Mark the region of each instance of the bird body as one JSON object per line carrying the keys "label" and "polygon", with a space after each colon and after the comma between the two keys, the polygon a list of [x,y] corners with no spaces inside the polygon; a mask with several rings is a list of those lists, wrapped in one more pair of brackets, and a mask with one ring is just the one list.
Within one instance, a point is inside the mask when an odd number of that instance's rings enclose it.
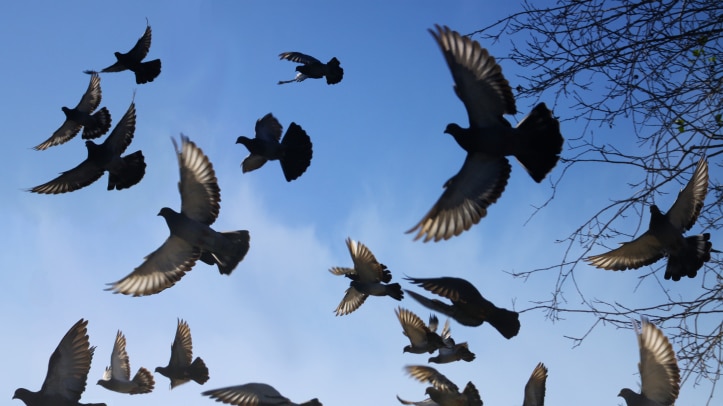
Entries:
{"label": "bird body", "polygon": [[339,83],[343,77],[343,70],[340,66],[339,61],[335,56],[325,64],[313,57],[299,52],[284,52],[279,55],[280,59],[283,59],[302,64],[295,68],[297,74],[294,79],[285,81],[279,81],[278,84],[282,84],[294,82],[300,82],[308,78],[320,79],[325,77],[328,85]]}
{"label": "bird body", "polygon": [[121,393],[130,394],[142,394],[151,392],[154,388],[155,383],[152,374],[146,368],[140,367],[131,381],[130,376],[130,368],[129,357],[126,350],[126,339],[122,332],[118,330],[111,355],[111,365],[107,367],[102,378],[96,383],[109,390]]}
{"label": "bird body", "polygon": [[171,349],[171,356],[167,367],[158,367],[154,370],[170,379],[171,389],[192,380],[202,385],[209,379],[209,372],[203,360],[199,356],[193,361],[192,342],[190,328],[185,321],[179,319],[174,340]]}
{"label": "bird body", "polygon": [[[151,46],[152,34],[150,25],[148,23],[144,33],[130,51],[126,53],[114,52],[117,61],[113,64],[101,70],[101,72],[117,72],[128,70],[134,72],[137,85],[153,81],[160,73],[161,69],[161,63],[160,59],[143,62],[142,61],[147,55]],[[94,71],[87,70],[86,73],[94,74]]]}

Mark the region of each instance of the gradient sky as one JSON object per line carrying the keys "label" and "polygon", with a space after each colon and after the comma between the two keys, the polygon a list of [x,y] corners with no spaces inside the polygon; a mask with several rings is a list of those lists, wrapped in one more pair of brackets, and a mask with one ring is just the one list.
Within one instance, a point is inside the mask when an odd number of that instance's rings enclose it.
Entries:
{"label": "gradient sky", "polygon": [[[450,241],[423,244],[403,232],[417,223],[441,194],[443,183],[458,171],[466,154],[443,130],[449,121],[467,125],[465,109],[452,91],[452,78],[437,45],[427,30],[437,23],[467,34],[521,9],[517,3],[405,1],[321,2],[271,1],[132,1],[114,2],[3,2],[0,8],[4,137],[0,199],[6,215],[2,217],[4,270],[0,275],[4,365],[0,372],[0,396],[7,405],[16,387],[39,390],[46,373],[48,358],[66,331],[80,318],[87,318],[91,344],[97,347],[83,401],[114,405],[211,405],[213,401],[199,394],[205,390],[250,382],[266,382],[297,403],[317,396],[325,405],[395,405],[395,395],[422,401],[426,385],[404,375],[404,365],[426,363],[427,355],[402,354],[407,341],[393,311],[400,304],[426,320],[430,312],[414,301],[372,297],[353,314],[336,318],[333,313],[349,282],[328,272],[329,267],[352,265],[344,240],[347,236],[366,244],[403,287],[420,291],[402,280],[403,275],[419,277],[454,276],[466,278],[497,306],[521,310],[549,297],[558,274],[555,269],[523,281],[508,274],[559,263],[566,247],[557,243],[610,198],[629,195],[626,179],[635,175],[620,170],[579,167],[565,179],[550,205],[530,219],[535,207],[543,204],[552,192],[549,178],[537,185],[513,159],[511,178],[504,194],[477,226]],[[521,405],[525,383],[538,361],[549,367],[546,402],[551,405],[623,405],[617,394],[622,387],[638,388],[638,349],[633,331],[598,326],[577,349],[566,336],[584,336],[593,319],[571,315],[553,324],[539,310],[520,314],[520,334],[508,342],[487,324],[473,329],[451,322],[454,339],[469,342],[476,361],[435,366],[460,387],[473,380],[486,405]],[[200,262],[178,284],[156,295],[134,298],[104,291],[106,284],[126,276],[166,239],[169,230],[157,211],[165,205],[179,210],[178,167],[171,140],[186,133],[211,158],[221,187],[221,208],[215,230],[249,229],[252,249],[230,277]],[[148,166],[144,180],[129,190],[106,192],[107,176],[80,191],[56,196],[36,195],[25,191],[75,166],[87,156],[80,135],[64,145],[38,152],[30,148],[48,138],[64,119],[61,106],[74,107],[89,83],[84,69],[102,69],[115,61],[113,51],[127,52],[144,32],[147,17],[154,32],[149,58],[162,58],[162,73],[154,82],[137,86],[130,72],[101,74],[102,106],[109,108],[115,126],[136,93],[137,127],[129,152],[142,149]],[[111,392],[95,384],[108,364],[117,329],[125,332],[132,373],[142,366],[152,370],[167,363],[178,317],[189,321],[196,355],[204,358],[211,378],[203,387],[191,382],[170,391],[168,379],[155,373],[156,387],[151,394],[130,396]],[[292,120],[308,131],[315,153],[309,170],[296,181],[287,184],[277,161],[244,175],[239,165],[248,152],[234,141],[240,135],[253,136],[254,121],[271,111],[286,129]],[[654,282],[636,286],[641,271],[607,272],[583,265],[576,271],[577,283],[592,297],[631,304],[659,303],[664,294]],[[336,55],[345,71],[343,82],[332,87],[319,79],[279,86],[277,80],[293,78],[295,64],[277,59],[281,51],[301,51],[325,61]],[[689,382],[682,388],[678,405],[703,405],[711,388]],[[625,122],[614,130],[594,129],[597,135],[625,148]],[[672,294],[684,296],[701,285],[698,279],[665,284]],[[580,136],[584,123],[562,122],[562,134],[568,139]],[[502,61],[503,71],[514,89],[523,70]],[[506,41],[485,45],[493,55],[506,56],[510,43]],[[539,100],[518,99],[518,122]],[[659,205],[668,209],[677,194],[673,191]],[[635,234],[636,219],[618,226]],[[571,290],[566,297],[577,308],[579,297]],[[720,179],[719,167],[711,164],[711,179]],[[554,114],[564,118],[564,106],[558,103]]]}

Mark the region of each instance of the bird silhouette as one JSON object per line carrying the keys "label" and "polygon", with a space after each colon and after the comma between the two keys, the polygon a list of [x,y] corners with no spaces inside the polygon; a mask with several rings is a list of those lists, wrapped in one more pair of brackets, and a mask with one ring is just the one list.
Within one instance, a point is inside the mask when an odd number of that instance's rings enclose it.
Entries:
{"label": "bird silhouette", "polygon": [[313,57],[299,52],[284,52],[279,55],[280,59],[287,60],[301,64],[294,69],[298,72],[293,80],[279,81],[278,84],[284,84],[294,82],[300,82],[308,78],[319,79],[325,77],[328,85],[339,83],[343,77],[343,70],[338,59],[334,57],[325,64]]}
{"label": "bird silhouette", "polygon": [[440,406],[482,406],[483,404],[479,393],[474,384],[470,380],[462,392],[459,392],[459,388],[445,376],[432,367],[417,365],[408,365],[405,369],[409,375],[421,382],[427,382],[432,385],[425,390],[430,399]]}
{"label": "bird silhouette", "polygon": [[268,384],[260,383],[249,383],[241,385],[233,386],[206,391],[201,394],[210,397],[218,402],[239,406],[323,406],[317,398],[299,404],[292,402],[287,398],[283,396],[274,388]]}
{"label": "bird silhouette", "polygon": [[428,326],[414,313],[402,307],[399,307],[394,311],[403,329],[404,335],[409,339],[410,344],[404,347],[402,352],[408,352],[417,354],[428,353],[432,353],[444,345],[442,337],[436,332],[438,325],[438,320],[436,316],[430,315]]}
{"label": "bird silhouette", "polygon": [[198,356],[194,361],[192,350],[193,349],[190,328],[185,321],[179,319],[178,322],[174,340],[172,344],[170,360],[166,367],[157,367],[155,371],[169,378],[172,389],[179,385],[183,384],[192,380],[202,385],[209,380],[209,372],[203,360]]}
{"label": "bird silhouette", "polygon": [[129,357],[126,350],[126,339],[122,332],[118,330],[111,355],[111,364],[108,368],[107,366],[102,378],[96,383],[109,390],[121,393],[132,394],[139,394],[150,393],[154,388],[155,383],[152,374],[146,368],[140,367],[131,381],[130,376],[131,367],[130,369]]}

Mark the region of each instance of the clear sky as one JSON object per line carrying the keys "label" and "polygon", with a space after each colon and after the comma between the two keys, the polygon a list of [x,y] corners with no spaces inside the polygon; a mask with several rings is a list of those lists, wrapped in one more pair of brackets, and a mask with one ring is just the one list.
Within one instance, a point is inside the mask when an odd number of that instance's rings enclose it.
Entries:
{"label": "clear sky", "polygon": [[[627,196],[626,174],[591,170],[568,176],[550,205],[531,219],[530,214],[552,194],[549,179],[536,185],[515,160],[505,193],[476,227],[452,240],[425,244],[403,232],[418,222],[440,195],[443,183],[460,169],[465,153],[443,130],[449,121],[467,125],[465,109],[453,92],[451,76],[440,51],[427,29],[438,23],[467,34],[519,9],[517,2],[341,1],[129,1],[115,2],[4,2],[0,5],[3,117],[1,190],[4,270],[0,275],[0,317],[5,368],[0,369],[0,396],[7,405],[16,387],[38,390],[45,376],[48,358],[65,332],[80,318],[87,318],[91,344],[97,347],[83,401],[115,405],[202,405],[214,402],[199,394],[205,390],[250,382],[266,382],[297,403],[317,396],[325,405],[394,405],[396,396],[421,401],[426,386],[405,375],[404,365],[426,363],[427,356],[401,353],[407,343],[393,310],[400,304],[426,320],[430,312],[408,297],[401,302],[373,296],[351,316],[333,316],[349,282],[328,272],[329,267],[352,265],[344,240],[348,237],[366,244],[404,288],[418,290],[401,277],[459,276],[467,279],[497,306],[520,310],[549,297],[557,276],[556,270],[522,281],[508,274],[559,262],[565,248],[557,243],[609,198]],[[600,326],[576,349],[565,336],[582,337],[592,320],[573,316],[552,324],[539,310],[520,314],[520,335],[507,341],[488,325],[472,328],[452,322],[453,338],[468,342],[477,360],[436,367],[460,387],[473,380],[486,405],[520,405],[525,383],[538,361],[548,365],[547,403],[551,405],[622,405],[617,393],[625,386],[638,390],[638,349],[633,331]],[[200,262],[179,283],[155,296],[136,298],[105,292],[106,284],[126,276],[166,239],[169,230],[157,211],[166,205],[179,211],[178,167],[171,140],[186,133],[211,158],[221,189],[221,208],[215,230],[249,229],[252,249],[230,277]],[[89,83],[84,69],[102,69],[115,61],[113,51],[127,52],[142,34],[148,17],[154,36],[148,57],[162,59],[162,73],[154,82],[137,86],[130,72],[101,74],[102,106],[109,108],[115,126],[136,93],[137,129],[128,153],[141,148],[148,164],[144,180],[129,190],[106,192],[107,176],[82,190],[62,195],[36,195],[25,191],[80,163],[87,155],[80,137],[45,151],[32,150],[63,122],[62,106],[74,107]],[[191,326],[195,355],[204,358],[212,377],[203,387],[191,382],[170,391],[168,379],[155,373],[156,387],[151,394],[130,396],[111,392],[95,384],[108,364],[117,329],[125,332],[132,373],[142,366],[152,370],[167,363],[178,317]],[[256,120],[271,111],[286,129],[293,120],[312,138],[314,154],[310,168],[297,180],[287,184],[277,162],[243,175],[239,165],[248,152],[234,141],[241,135],[252,136]],[[659,286],[638,286],[636,271],[611,273],[582,265],[576,280],[593,298],[647,302],[663,299]],[[325,61],[336,55],[345,71],[343,81],[333,87],[318,79],[278,86],[277,80],[293,78],[295,64],[277,59],[283,51],[300,51]],[[704,405],[709,387],[683,386],[678,405]],[[668,284],[674,296],[700,285],[697,279]],[[584,123],[562,122],[562,133],[568,139],[579,136]],[[519,115],[508,119],[515,124],[540,100],[517,100]],[[522,71],[503,62],[503,71],[514,88]],[[505,56],[509,41],[485,45],[493,55]],[[627,143],[624,130],[603,133],[612,142]],[[670,207],[676,192],[672,191],[660,207]],[[578,306],[576,294],[569,291],[570,306]],[[556,106],[555,115],[565,117],[565,110]]]}

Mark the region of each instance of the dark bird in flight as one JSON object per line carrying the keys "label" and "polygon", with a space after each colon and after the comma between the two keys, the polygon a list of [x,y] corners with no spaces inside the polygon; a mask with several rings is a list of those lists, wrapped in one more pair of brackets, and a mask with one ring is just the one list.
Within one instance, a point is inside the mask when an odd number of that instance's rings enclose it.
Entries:
{"label": "dark bird in flight", "polygon": [[292,122],[281,140],[282,127],[273,114],[269,113],[255,123],[255,135],[253,139],[241,135],[235,143],[244,145],[251,154],[242,161],[242,169],[243,173],[249,172],[259,168],[270,160],[279,160],[285,177],[288,182],[294,180],[303,174],[309,166],[312,158],[312,144],[308,135],[300,126]]}
{"label": "dark bird in flight", "polygon": [[456,343],[454,339],[451,336],[451,331],[449,323],[449,319],[447,319],[440,335],[442,339],[443,345],[438,348],[438,355],[428,358],[428,362],[441,364],[445,363],[449,363],[461,360],[468,362],[473,361],[477,356],[469,350],[468,342]]}
{"label": "dark bird in flight", "polygon": [[207,396],[219,402],[239,406],[322,406],[321,402],[316,398],[310,400],[299,404],[292,402],[287,398],[283,396],[274,388],[268,384],[260,383],[249,383],[240,385],[216,389],[203,392],[202,395]]}
{"label": "dark bird in flight", "polygon": [[337,316],[350,314],[362,305],[368,296],[389,296],[396,300],[402,300],[403,292],[399,283],[389,283],[393,277],[386,266],[378,262],[369,249],[363,244],[347,238],[346,243],[354,264],[353,268],[339,267],[332,267],[329,271],[335,275],[343,275],[351,279],[350,286],[346,291],[345,295],[335,311]]}
{"label": "dark bird in flight", "polygon": [[122,155],[133,139],[136,125],[136,114],[135,105],[132,101],[127,111],[110,134],[103,143],[99,145],[90,140],[86,141],[87,158],[76,167],[62,173],[56,178],[44,184],[31,188],[30,192],[45,194],[56,194],[70,192],[83,188],[95,182],[107,171],[109,173],[107,190],[121,190],[137,184],[144,176],[146,166],[143,155],[140,150],[122,157]]}
{"label": "dark bird in flight", "polygon": [[406,277],[405,279],[433,293],[448,299],[452,302],[451,305],[436,299],[430,299],[411,291],[405,290],[408,294],[422,305],[434,311],[447,315],[463,325],[470,326],[478,326],[487,322],[500,332],[505,338],[510,339],[518,334],[520,327],[517,312],[497,307],[492,303],[484,298],[476,288],[469,282],[463,279],[454,277],[424,278],[416,278]]}
{"label": "dark bird in flight", "polygon": [[436,316],[430,314],[429,325],[427,325],[414,313],[402,307],[399,307],[394,311],[403,329],[404,334],[411,343],[403,348],[403,352],[408,352],[416,354],[431,353],[444,346],[443,338],[436,332],[438,325],[438,320]]}
{"label": "dark bird in flight", "polygon": [[680,372],[672,345],[662,331],[643,317],[641,329],[635,322],[634,326],[640,351],[640,361],[638,365],[641,379],[641,393],[639,394],[627,388],[621,390],[618,396],[623,397],[628,406],[672,406],[679,395],[680,383]]}
{"label": "dark bird in flight", "polygon": [[279,81],[278,84],[282,84],[294,82],[300,82],[308,78],[320,79],[326,77],[327,84],[332,85],[340,82],[343,77],[343,70],[338,59],[334,57],[325,64],[313,57],[299,52],[284,52],[279,55],[280,59],[283,59],[302,64],[294,68],[297,72],[295,79],[284,81]]}
{"label": "dark bird in flight", "polygon": [[[471,381],[467,383],[465,388],[461,394],[456,384],[455,384],[435,369],[431,367],[419,365],[412,365],[404,367],[409,375],[421,382],[427,382],[433,385],[426,389],[426,393],[435,404],[441,406],[482,406],[483,404],[479,392]],[[426,404],[422,402],[410,402],[402,400],[398,397],[399,401],[405,404]]]}
{"label": "dark bird in flight", "polygon": [[81,396],[85,389],[87,377],[90,367],[95,347],[90,347],[87,332],[87,320],[79,319],[64,336],[51,356],[49,361],[47,375],[39,392],[33,392],[23,388],[16,389],[12,399],[20,399],[28,406],[106,406],[105,403],[89,404],[80,403]]}
{"label": "dark bird in flight", "polygon": [[[143,62],[142,61],[148,54],[151,44],[152,34],[150,26],[147,21],[147,26],[143,35],[129,52],[125,53],[115,52],[114,54],[117,60],[115,63],[101,70],[101,72],[118,72],[128,70],[134,72],[137,85],[153,81],[161,73],[161,63],[160,59]],[[93,74],[95,72],[87,69],[85,73]]]}
{"label": "dark bird in flight", "polygon": [[479,43],[448,28],[436,26],[437,31],[429,30],[442,50],[455,83],[454,88],[455,92],[464,105],[468,113],[469,127],[465,129],[454,123],[448,124],[444,132],[453,136],[456,141],[468,154],[460,171],[444,184],[444,192],[429,212],[408,233],[416,232],[415,240],[424,237],[424,242],[446,240],[467,230],[487,215],[487,207],[496,202],[506,187],[511,169],[507,156],[514,155],[536,182],[541,182],[557,163],[563,142],[558,122],[543,102],[539,104],[513,128],[503,115],[517,113],[514,97],[509,84],[495,60]]}
{"label": "dark bird in flight", "polygon": [[524,395],[523,406],[544,406],[544,401],[546,389],[547,369],[543,363],[538,363],[534,369],[528,381],[525,386]]}
{"label": "dark bird in flight", "polygon": [[586,258],[589,263],[596,267],[609,270],[618,270],[635,269],[652,264],[664,257],[668,258],[664,279],[680,280],[682,276],[694,277],[705,262],[709,261],[712,248],[709,233],[684,237],[683,233],[694,225],[701,211],[708,190],[708,165],[704,156],[699,161],[692,177],[684,189],[680,191],[675,201],[664,215],[656,205],[650,205],[651,216],[648,230],[643,234],[634,240],[623,244],[618,248],[606,253]]}
{"label": "dark bird in flight", "polygon": [[179,319],[175,336],[171,349],[171,356],[167,367],[157,367],[155,371],[170,379],[171,389],[192,380],[202,385],[209,379],[209,372],[203,360],[198,356],[194,361],[192,350],[192,341],[190,328],[185,321]]}
{"label": "dark bird in flight", "polygon": [[34,147],[35,150],[44,150],[53,146],[63,144],[76,136],[82,127],[83,128],[82,139],[95,139],[106,133],[109,129],[111,124],[111,117],[109,111],[104,107],[95,112],[101,101],[102,95],[100,84],[100,78],[97,74],[93,73],[86,91],[75,108],[61,107],[66,118],[62,125],[53,133],[49,139]]}
{"label": "dark bird in flight", "polygon": [[182,146],[180,151],[175,140],[172,140],[177,154],[180,171],[179,191],[181,196],[181,213],[167,207],[162,208],[158,214],[164,218],[170,230],[170,235],[160,247],[146,257],[144,262],[131,273],[119,281],[110,284],[108,290],[129,295],[138,296],[154,294],[172,286],[188,272],[199,259],[210,265],[216,264],[221,274],[230,274],[249,251],[249,231],[243,230],[227,232],[217,232],[210,227],[217,218],[220,208],[220,191],[212,164],[202,150],[185,136],[181,135]]}
{"label": "dark bird in flight", "polygon": [[129,357],[126,350],[126,338],[119,329],[115,340],[111,356],[111,364],[108,368],[107,366],[102,378],[96,383],[109,390],[121,393],[130,394],[139,394],[150,393],[154,388],[155,382],[152,374],[146,368],[140,367],[131,381],[130,376],[131,367],[130,369]]}

